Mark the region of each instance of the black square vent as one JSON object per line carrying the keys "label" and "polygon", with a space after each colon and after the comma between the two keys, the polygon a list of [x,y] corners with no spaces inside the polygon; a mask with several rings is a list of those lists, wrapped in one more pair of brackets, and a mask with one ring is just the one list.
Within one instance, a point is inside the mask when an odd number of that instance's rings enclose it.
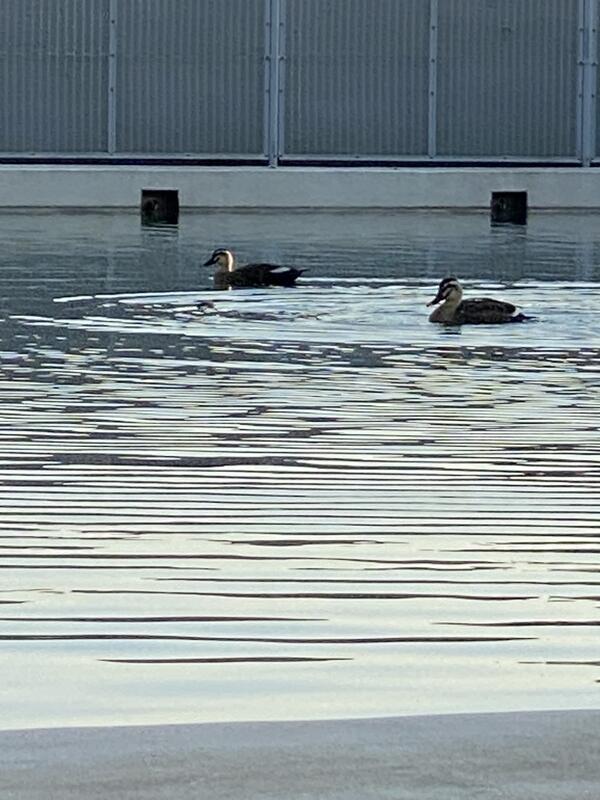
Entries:
{"label": "black square vent", "polygon": [[491,203],[491,224],[506,224],[527,225],[527,192],[520,192],[506,191],[504,192],[492,192]]}
{"label": "black square vent", "polygon": [[179,209],[178,190],[148,189],[143,189],[141,196],[141,220],[143,225],[159,225],[163,224],[172,225],[178,225]]}

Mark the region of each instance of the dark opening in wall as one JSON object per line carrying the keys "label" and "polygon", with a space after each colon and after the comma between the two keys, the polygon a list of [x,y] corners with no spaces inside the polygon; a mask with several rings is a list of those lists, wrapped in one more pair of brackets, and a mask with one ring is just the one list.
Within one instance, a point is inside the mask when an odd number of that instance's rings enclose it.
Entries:
{"label": "dark opening in wall", "polygon": [[141,218],[142,224],[147,225],[167,224],[174,225],[178,224],[179,210],[178,190],[147,189],[143,189],[141,195]]}
{"label": "dark opening in wall", "polygon": [[509,192],[492,192],[491,203],[491,224],[508,224],[527,225],[527,192]]}

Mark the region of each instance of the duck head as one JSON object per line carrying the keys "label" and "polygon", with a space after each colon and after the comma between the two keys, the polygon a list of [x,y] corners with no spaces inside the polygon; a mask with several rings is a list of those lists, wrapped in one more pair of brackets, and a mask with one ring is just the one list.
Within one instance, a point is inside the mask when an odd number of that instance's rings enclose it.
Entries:
{"label": "duck head", "polygon": [[437,293],[434,299],[427,303],[427,306],[432,306],[444,301],[450,301],[453,303],[457,304],[461,301],[463,292],[462,287],[457,278],[453,277],[446,277],[440,282]]}
{"label": "duck head", "polygon": [[231,251],[219,248],[214,250],[208,260],[204,262],[204,266],[217,265],[217,271],[232,271],[234,267],[234,257]]}

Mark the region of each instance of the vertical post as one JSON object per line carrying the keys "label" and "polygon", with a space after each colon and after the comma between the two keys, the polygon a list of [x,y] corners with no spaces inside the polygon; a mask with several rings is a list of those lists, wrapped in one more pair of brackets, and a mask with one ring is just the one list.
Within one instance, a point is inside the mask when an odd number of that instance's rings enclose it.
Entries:
{"label": "vertical post", "polygon": [[429,83],[428,106],[428,156],[433,159],[437,154],[437,77],[438,55],[438,0],[430,0],[429,39]]}
{"label": "vertical post", "polygon": [[275,0],[278,7],[278,44],[277,95],[277,140],[278,146],[277,155],[279,159],[285,152],[285,125],[284,121],[285,101],[285,79],[286,73],[285,66],[285,62],[287,58],[286,46],[287,0]]}
{"label": "vertical post", "polygon": [[584,129],[585,125],[584,114],[584,103],[583,101],[585,89],[585,45],[586,15],[587,0],[579,0],[577,27],[577,85],[576,108],[576,142],[577,154],[583,166],[585,165],[584,152]]}
{"label": "vertical post", "polygon": [[596,107],[597,59],[598,41],[597,36],[598,4],[597,0],[581,0],[580,4],[578,25],[579,39],[578,65],[579,71],[577,103],[577,135],[580,160],[583,166],[589,166],[596,154]]}
{"label": "vertical post", "polygon": [[597,0],[585,0],[585,36],[583,73],[584,71],[582,114],[583,118],[582,155],[583,166],[589,166],[596,155],[596,110],[598,51],[597,27],[598,19],[598,7]]}
{"label": "vertical post", "polygon": [[108,128],[107,135],[107,145],[108,153],[112,155],[116,152],[116,77],[117,43],[116,30],[117,0],[109,0],[109,20],[108,43],[108,93],[107,124]]}
{"label": "vertical post", "polygon": [[280,149],[280,128],[279,124],[280,112],[279,104],[280,98],[280,64],[281,60],[280,51],[280,41],[281,15],[280,0],[266,0],[267,4],[266,67],[266,104],[265,113],[266,153],[271,167],[277,166]]}

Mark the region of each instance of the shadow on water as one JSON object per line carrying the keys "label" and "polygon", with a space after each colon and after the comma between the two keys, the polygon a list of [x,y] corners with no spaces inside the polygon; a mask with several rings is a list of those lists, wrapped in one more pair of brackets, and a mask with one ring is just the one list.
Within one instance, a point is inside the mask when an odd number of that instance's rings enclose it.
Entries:
{"label": "shadow on water", "polygon": [[[598,432],[600,329],[600,237],[594,216],[534,216],[526,229],[490,228],[485,214],[184,214],[179,230],[141,228],[135,215],[15,214],[0,218],[0,575],[0,645],[6,657],[3,726],[319,717],[597,706],[597,660],[600,445]],[[468,295],[490,294],[513,301],[538,318],[535,324],[443,329],[428,323],[425,304],[446,274],[458,274]],[[307,268],[296,289],[214,292],[202,263],[216,245],[230,245],[243,261],[260,258]]]}

